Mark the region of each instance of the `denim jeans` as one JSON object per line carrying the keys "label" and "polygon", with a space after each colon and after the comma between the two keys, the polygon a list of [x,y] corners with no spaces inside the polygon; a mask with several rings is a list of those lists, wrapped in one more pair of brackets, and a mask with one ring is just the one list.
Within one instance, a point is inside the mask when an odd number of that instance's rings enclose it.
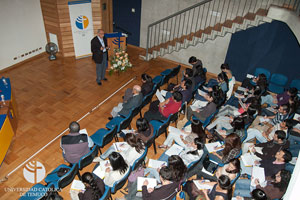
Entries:
{"label": "denim jeans", "polygon": [[113,145],[112,145],[108,148],[110,149],[108,149],[101,155],[100,156],[101,159],[105,160],[111,153],[115,151],[115,149]]}
{"label": "denim jeans", "polygon": [[250,191],[251,193],[250,186],[251,180],[249,179],[238,179],[236,182],[235,186],[234,195],[235,196],[247,197],[251,197]]}
{"label": "denim jeans", "polygon": [[255,138],[261,143],[263,143],[267,142],[267,140],[262,134],[259,130],[253,128],[249,128],[247,131],[247,137],[244,141],[245,144],[247,141],[252,139]]}

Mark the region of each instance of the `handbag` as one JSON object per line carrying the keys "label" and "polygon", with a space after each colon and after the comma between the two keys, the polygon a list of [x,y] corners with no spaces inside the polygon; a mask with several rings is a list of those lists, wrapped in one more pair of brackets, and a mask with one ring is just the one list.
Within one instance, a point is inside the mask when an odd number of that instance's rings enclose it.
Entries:
{"label": "handbag", "polygon": [[71,170],[68,168],[60,168],[57,172],[57,176],[62,177],[63,176]]}
{"label": "handbag", "polygon": [[185,125],[188,121],[187,116],[187,105],[185,101],[185,111],[184,118],[183,119],[178,121],[177,124],[177,128],[181,130],[182,129],[183,129]]}
{"label": "handbag", "polygon": [[207,155],[203,161],[203,166],[205,169],[207,171],[212,174],[214,174],[218,167],[218,164],[214,163],[215,162],[210,161],[208,155]]}

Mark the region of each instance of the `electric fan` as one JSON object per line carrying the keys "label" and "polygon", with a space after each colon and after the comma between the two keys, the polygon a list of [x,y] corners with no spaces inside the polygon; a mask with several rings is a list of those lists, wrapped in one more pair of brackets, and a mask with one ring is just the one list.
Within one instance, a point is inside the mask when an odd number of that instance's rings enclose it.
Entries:
{"label": "electric fan", "polygon": [[54,55],[58,52],[58,48],[56,44],[51,42],[50,42],[46,45],[45,49],[48,54],[50,54],[49,58],[50,62],[52,60],[56,60],[56,55]]}

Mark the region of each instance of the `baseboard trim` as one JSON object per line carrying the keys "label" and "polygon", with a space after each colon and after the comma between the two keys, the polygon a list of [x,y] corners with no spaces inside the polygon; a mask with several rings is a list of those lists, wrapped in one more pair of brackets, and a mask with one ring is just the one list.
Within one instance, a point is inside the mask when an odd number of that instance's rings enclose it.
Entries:
{"label": "baseboard trim", "polygon": [[0,73],[8,72],[9,71],[19,67],[23,65],[24,64],[36,59],[44,56],[48,54],[45,52],[43,52],[39,54],[27,59],[15,64],[1,70],[0,69]]}

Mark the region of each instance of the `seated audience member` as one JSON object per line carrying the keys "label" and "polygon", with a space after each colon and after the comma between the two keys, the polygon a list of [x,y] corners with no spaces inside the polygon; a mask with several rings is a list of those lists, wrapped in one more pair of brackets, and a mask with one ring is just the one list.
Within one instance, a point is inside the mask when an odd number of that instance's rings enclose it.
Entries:
{"label": "seated audience member", "polygon": [[182,95],[180,92],[176,91],[175,90],[172,97],[168,99],[161,103],[159,103],[159,101],[152,102],[148,111],[144,114],[144,118],[149,122],[152,120],[163,120],[167,119],[170,115],[175,113],[178,112],[181,107],[182,103]]}
{"label": "seated audience member", "polygon": [[191,57],[190,57],[188,62],[192,65],[193,75],[195,81],[195,85],[199,85],[197,84],[206,80],[206,75],[204,70],[203,67],[202,61],[193,56]]}
{"label": "seated audience member", "polygon": [[108,157],[109,161],[109,165],[111,166],[112,170],[108,167],[105,171],[105,175],[104,182],[106,186],[112,187],[114,183],[120,180],[126,175],[130,168],[120,153],[116,152],[112,152]]}
{"label": "seated audience member", "polygon": [[188,166],[193,162],[201,159],[201,158],[203,154],[203,150],[204,146],[203,139],[199,138],[195,138],[193,143],[190,144],[188,148],[184,149],[179,155],[182,159],[185,165]]}
{"label": "seated audience member", "polygon": [[142,191],[142,199],[145,200],[162,199],[171,200],[178,194],[176,193],[180,191],[180,181],[174,181],[173,177],[174,175],[171,170],[169,166],[165,166],[160,169],[159,173],[161,182],[161,185],[155,186],[157,187],[147,189],[148,182],[146,179],[144,183],[143,182]]}
{"label": "seated audience member", "polygon": [[271,140],[265,143],[260,143],[252,146],[258,147],[262,147],[262,152],[263,154],[256,152],[255,148],[250,148],[252,149],[251,151],[258,157],[262,159],[273,157],[275,156],[276,152],[277,152],[281,149],[288,149],[289,147],[289,142],[290,141],[286,140],[286,132],[285,132],[281,130],[277,130],[274,135],[273,140]]}
{"label": "seated audience member", "polygon": [[[85,172],[82,176],[82,178],[81,180],[85,186],[85,191],[77,193],[79,198],[79,200],[98,200],[103,194],[105,190],[105,186],[103,180],[97,177],[93,176],[93,174],[89,172]],[[78,199],[78,198],[74,198],[74,199]]]}
{"label": "seated audience member", "polygon": [[226,63],[225,63],[220,66],[222,67],[220,67],[222,72],[225,72],[228,78],[228,90],[226,94],[227,99],[230,98],[231,94],[232,96],[233,89],[235,82],[235,77],[233,76],[228,64]]}
{"label": "seated audience member", "polygon": [[237,196],[236,199],[239,200],[269,200],[266,195],[264,191],[260,189],[254,189],[251,193],[251,198],[249,197],[245,197]]}
{"label": "seated audience member", "polygon": [[[136,159],[137,159],[144,153],[144,149],[145,149],[143,141],[140,139],[138,139],[136,135],[132,133],[127,133],[124,139],[127,144],[128,144],[128,148],[125,150],[120,152],[120,153],[125,160],[129,165],[132,165]],[[106,159],[111,153],[116,151],[114,145],[111,145],[111,147],[99,157],[102,159],[94,159],[95,162],[100,161]]]}
{"label": "seated audience member", "polygon": [[145,145],[148,141],[148,140],[152,138],[153,136],[153,132],[154,130],[152,125],[144,118],[141,118],[137,119],[136,123],[137,131],[137,135],[136,135],[138,139],[141,139],[144,143]]}
{"label": "seated audience member", "polygon": [[[260,183],[258,179],[254,180],[256,190],[257,189],[259,189],[263,191],[268,199],[278,199],[282,198],[288,186],[291,177],[291,173],[285,169],[281,169],[276,173],[271,176],[267,176],[266,178],[266,182],[264,183]],[[250,188],[254,186],[250,186],[251,179],[239,179],[236,183],[234,194],[240,196],[247,197],[251,197],[250,192]]]}
{"label": "seated audience member", "polygon": [[267,78],[265,74],[259,74],[258,77],[254,77],[253,79],[249,79],[249,78],[244,79],[241,86],[250,90],[252,90],[258,88],[259,88],[261,92],[261,96],[263,96],[267,95],[267,91],[268,83]]}
{"label": "seated audience member", "polygon": [[[124,101],[123,103],[119,103],[118,106],[114,107],[111,113],[112,117],[108,118],[111,120],[112,118],[113,117],[117,117],[115,116],[122,115],[126,116],[131,113],[129,112],[136,107],[140,106],[142,102],[143,98],[143,96],[141,92],[141,87],[137,85],[134,85],[132,91],[132,95],[125,95],[124,97]],[[129,98],[127,97],[130,96]]]}
{"label": "seated audience member", "polygon": [[191,90],[192,88],[192,92],[194,90],[196,86],[195,81],[195,77],[193,75],[193,70],[189,68],[186,68],[184,74],[183,72],[183,76],[182,80],[187,79],[191,81],[192,85]]}
{"label": "seated audience member", "polygon": [[218,100],[215,92],[209,92],[208,95],[208,104],[204,107],[202,109],[198,109],[195,111],[194,112],[190,106],[189,106],[187,110],[187,118],[188,120],[192,120],[192,116],[194,116],[200,120],[201,121],[205,121],[205,119],[215,112],[217,108]]}
{"label": "seated audience member", "polygon": [[234,133],[231,133],[225,137],[225,142],[223,146],[219,148],[225,148],[221,151],[220,151],[209,153],[209,158],[217,162],[218,163],[223,163],[225,164],[236,157],[237,157],[241,150],[241,141],[239,136]]}
{"label": "seated audience member", "polygon": [[159,146],[159,148],[166,148],[170,147],[173,143],[174,140],[178,145],[179,145],[185,148],[188,146],[186,145],[193,143],[195,138],[202,138],[202,143],[205,143],[205,133],[202,127],[202,123],[201,122],[196,120],[195,123],[191,123],[191,132],[187,132],[183,130],[180,131],[186,135],[184,139],[183,135],[178,132],[174,132],[170,131],[166,139],[163,144],[164,145]]}
{"label": "seated audience member", "polygon": [[142,140],[137,138],[135,134],[131,133],[127,133],[125,137],[125,141],[129,144],[129,148],[125,151],[123,152],[122,150],[121,154],[128,164],[133,165],[134,161],[138,159],[144,152],[145,149],[144,144]]}
{"label": "seated audience member", "polygon": [[[157,170],[153,168],[146,168],[144,172],[145,172],[145,175],[149,174],[147,178],[156,178],[156,179],[159,184],[154,189],[150,190],[146,196],[145,197],[143,193],[143,199],[147,197],[147,198],[151,199],[151,197],[158,197],[162,196],[159,199],[163,198],[171,200],[175,195],[177,193],[176,191],[174,195],[172,192],[174,192],[175,188],[180,187],[180,183],[184,180],[186,173],[187,169],[182,160],[178,155],[173,155],[168,158],[168,166],[162,166],[161,169]],[[134,182],[134,183],[130,185],[130,188],[128,188],[128,195],[125,195],[125,198],[121,198],[118,200],[125,199],[129,200],[134,199],[141,199],[137,197],[136,198],[137,190],[137,181]],[[167,185],[166,179],[167,178],[161,179],[161,173],[168,173],[168,178],[167,180],[170,181],[170,184],[174,183],[175,185],[164,186]],[[160,196],[156,196],[160,194],[160,190],[162,194]],[[173,190],[171,191],[166,191],[164,190]],[[167,197],[171,194],[173,194],[169,197]],[[162,190],[161,189],[161,188],[166,188]],[[174,190],[171,189],[174,188]]]}
{"label": "seated audience member", "polygon": [[291,124],[286,122],[288,120],[285,120],[282,122],[272,126],[269,124],[266,125],[269,127],[262,127],[267,123],[261,123],[258,125],[254,127],[250,127],[247,131],[247,137],[245,140],[245,142],[251,139],[256,138],[259,142],[263,143],[269,141],[273,139],[274,135],[277,130],[281,130],[287,133],[288,129],[292,127],[292,125]]}
{"label": "seated audience member", "polygon": [[288,88],[290,89],[280,94],[269,94],[265,96],[262,97],[262,99],[261,104],[265,104],[265,103],[269,105],[270,106],[282,106],[280,105],[288,104],[289,102],[290,97],[292,97],[292,98],[296,96],[298,91],[297,90],[296,88]]}
{"label": "seated audience member", "polygon": [[188,195],[190,200],[200,199],[213,200],[230,200],[232,195],[231,192],[232,194],[231,182],[229,177],[225,175],[221,175],[218,179],[217,182],[203,182],[203,180],[196,180],[201,184],[210,186],[213,188],[209,191],[210,190],[206,189],[199,190],[193,183],[191,188],[187,186],[188,184],[184,187],[184,191],[186,191]]}
{"label": "seated audience member", "polygon": [[[265,176],[271,176],[275,174],[282,169],[286,168],[285,167],[285,164],[291,161],[292,160],[292,156],[291,152],[285,149],[282,149],[277,152],[276,152],[275,156],[271,157],[272,155],[267,156],[269,157],[264,157],[264,159],[260,161],[256,160],[255,163],[255,165],[257,165],[263,168],[264,168]],[[246,167],[242,161],[241,163],[242,172],[243,174],[245,173],[249,175],[253,174],[252,173],[252,167]]]}
{"label": "seated audience member", "polygon": [[67,135],[62,136],[61,141],[61,147],[63,151],[63,156],[66,161],[72,164],[77,163],[80,159],[83,156],[87,154],[90,150],[88,142],[88,135],[86,134],[81,134],[79,133],[80,129],[80,125],[76,122],[74,121],[69,124],[70,133]]}
{"label": "seated audience member", "polygon": [[237,176],[241,169],[240,164],[240,160],[237,158],[231,159],[228,163],[223,166],[219,166],[216,171],[214,175],[215,176],[212,176],[202,171],[202,169],[197,172],[197,179],[204,178],[204,179],[208,179],[213,181],[217,181],[218,178],[222,175],[227,175],[230,179],[232,182]]}
{"label": "seated audience member", "polygon": [[300,144],[300,124],[299,122],[300,118],[298,119],[290,119],[286,120],[286,123],[290,125],[290,129],[289,134],[290,132],[288,139],[290,142],[291,146],[296,144]]}
{"label": "seated audience member", "polygon": [[141,92],[144,97],[152,91],[153,87],[152,77],[145,73],[144,72],[141,76],[142,81]]}
{"label": "seated audience member", "polygon": [[181,83],[173,88],[173,91],[169,92],[166,93],[166,97],[165,98],[167,99],[171,97],[172,97],[172,93],[175,91],[179,91],[182,95],[182,102],[189,102],[191,100],[192,96],[192,82],[188,79],[184,79]]}
{"label": "seated audience member", "polygon": [[238,135],[239,136],[241,140],[245,137],[245,122],[244,118],[239,116],[234,118],[230,116],[220,116],[210,124],[207,128],[211,133],[215,133],[214,129],[216,126],[216,130],[217,134],[221,136],[221,139],[230,134],[230,133],[234,133]]}
{"label": "seated audience member", "polygon": [[262,116],[257,117],[247,131],[248,135],[245,141],[243,142],[245,142],[255,137],[260,141],[258,142],[267,142],[269,137],[273,138],[271,133],[277,130],[281,130],[283,129],[281,128],[286,129],[282,127],[282,122],[286,119],[287,119],[289,111],[289,106],[287,105],[283,105],[281,106],[280,106],[276,115],[274,116],[267,117],[263,117],[264,119],[269,121],[261,122],[260,123]]}

